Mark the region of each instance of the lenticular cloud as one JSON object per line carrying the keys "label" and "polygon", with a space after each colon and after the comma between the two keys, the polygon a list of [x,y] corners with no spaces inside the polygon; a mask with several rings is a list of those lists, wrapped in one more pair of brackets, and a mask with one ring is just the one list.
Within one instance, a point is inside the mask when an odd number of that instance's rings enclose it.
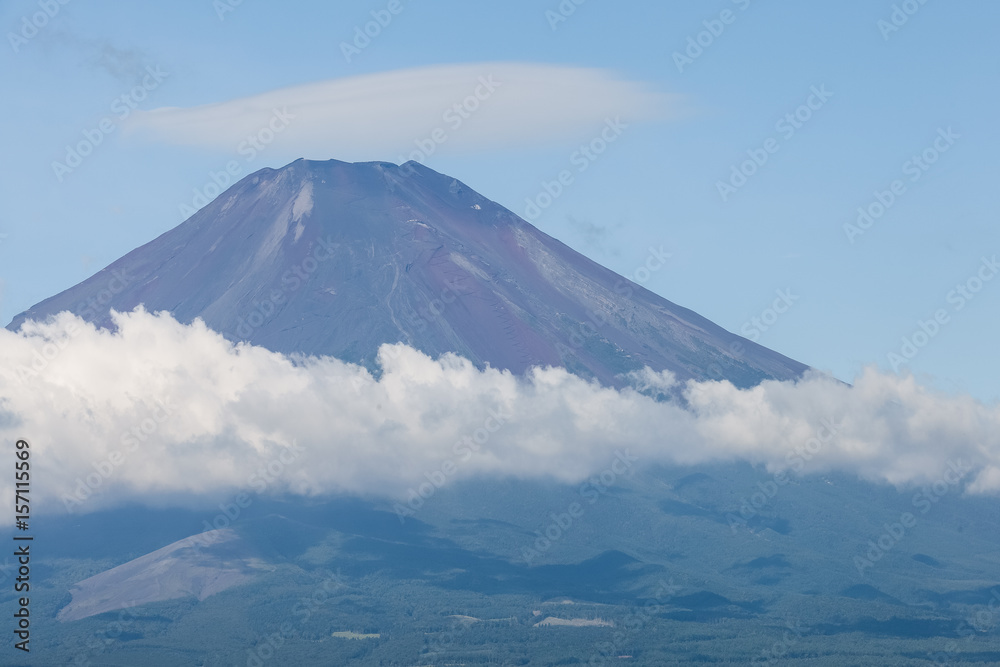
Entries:
{"label": "lenticular cloud", "polygon": [[648,85],[624,80],[605,70],[534,63],[488,62],[428,66],[307,83],[232,100],[186,108],[168,107],[132,113],[125,129],[174,144],[185,144],[255,155],[260,144],[276,143],[268,151],[285,151],[297,157],[325,158],[332,154],[370,159],[374,150],[391,159],[423,161],[435,152],[470,152],[514,145],[534,146],[572,140],[601,129],[606,120],[621,117],[628,123],[676,117],[685,112],[682,97],[659,92]]}
{"label": "lenticular cloud", "polygon": [[[932,392],[908,378],[866,370],[851,387],[816,373],[796,382],[767,382],[743,391],[726,382],[688,382],[681,388],[685,403],[655,400],[677,384],[670,374],[645,370],[630,377],[635,388],[617,390],[590,383],[559,368],[534,369],[524,377],[491,368],[479,369],[455,354],[433,359],[405,345],[384,345],[379,352],[380,374],[333,358],[290,357],[246,344],[233,344],[198,321],[186,326],[164,313],[139,311],[115,314],[116,331],[101,330],[66,312],[45,323],[27,322],[19,332],[0,331],[0,436],[11,445],[20,437],[30,442],[34,501],[55,511],[88,511],[120,502],[227,493],[239,489],[309,495],[341,492],[397,498],[432,474],[451,480],[478,475],[552,479],[573,484],[602,469],[623,453],[639,461],[684,464],[740,459],[802,474],[833,469],[899,485],[938,479],[956,459],[975,469],[965,490],[971,494],[1000,492],[1000,406]],[[11,480],[4,478],[5,498],[11,498]]]}

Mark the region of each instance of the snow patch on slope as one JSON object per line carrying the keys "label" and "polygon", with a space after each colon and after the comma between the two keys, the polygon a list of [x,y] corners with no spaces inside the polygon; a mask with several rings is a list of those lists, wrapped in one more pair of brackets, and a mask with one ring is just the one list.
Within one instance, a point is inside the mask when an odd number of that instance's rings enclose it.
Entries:
{"label": "snow patch on slope", "polygon": [[450,253],[449,258],[452,262],[452,263],[466,271],[470,274],[475,276],[483,280],[490,280],[490,276],[485,271],[474,265],[465,257],[457,253]]}
{"label": "snow patch on slope", "polygon": [[296,223],[294,234],[294,241],[297,242],[303,233],[305,228],[301,221],[304,216],[310,215],[313,209],[314,202],[313,195],[313,186],[311,181],[307,181],[302,187],[292,205],[292,221]]}
{"label": "snow patch on slope", "polygon": [[313,192],[313,186],[311,181],[307,181],[300,190],[293,203],[292,210],[293,221],[298,222],[305,216],[311,214],[314,205]]}

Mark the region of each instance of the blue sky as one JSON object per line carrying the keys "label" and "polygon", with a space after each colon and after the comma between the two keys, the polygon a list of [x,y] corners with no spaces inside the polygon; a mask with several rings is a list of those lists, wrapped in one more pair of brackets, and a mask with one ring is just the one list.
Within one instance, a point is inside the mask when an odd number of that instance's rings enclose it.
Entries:
{"label": "blue sky", "polygon": [[[180,206],[231,160],[243,159],[225,134],[201,122],[217,108],[238,116],[250,101],[285,99],[288,87],[315,85],[319,95],[341,90],[344,78],[381,76],[383,94],[399,94],[395,120],[354,131],[364,111],[337,102],[337,131],[304,149],[302,135],[318,126],[302,123],[241,164],[242,173],[282,165],[300,156],[395,161],[433,130],[409,132],[419,109],[399,70],[418,68],[432,80],[450,69],[504,73],[505,95],[536,74],[545,91],[510,113],[518,97],[495,98],[424,162],[521,214],[566,169],[573,180],[533,221],[539,228],[624,275],[641,277],[652,247],[672,255],[664,267],[649,274],[645,286],[771,348],[849,381],[868,363],[892,370],[892,354],[911,357],[902,365],[937,387],[997,400],[996,330],[1000,327],[1000,281],[987,261],[1000,254],[996,177],[1000,7],[992,3],[897,2],[769,3],[754,0],[678,3],[585,1],[553,23],[561,2],[427,3],[385,0],[339,3],[180,0],[166,5],[16,0],[0,5],[0,73],[5,121],[0,127],[5,156],[0,171],[0,318],[5,322],[31,305],[80,281],[135,247],[182,222]],[[601,136],[607,114],[620,115],[627,126],[581,174],[572,160],[581,146]],[[58,175],[52,166],[107,118],[112,128],[78,167]],[[349,60],[341,46],[373,19],[372,12],[392,20]],[[859,206],[876,212],[886,209],[851,241],[843,226],[857,222]],[[722,196],[719,186],[752,157],[745,182]],[[123,99],[146,80],[133,111]],[[679,67],[677,57],[700,39],[703,43]],[[164,118],[199,121],[164,130]],[[656,114],[645,107],[654,98],[663,104]],[[579,71],[579,86],[562,85]]]}

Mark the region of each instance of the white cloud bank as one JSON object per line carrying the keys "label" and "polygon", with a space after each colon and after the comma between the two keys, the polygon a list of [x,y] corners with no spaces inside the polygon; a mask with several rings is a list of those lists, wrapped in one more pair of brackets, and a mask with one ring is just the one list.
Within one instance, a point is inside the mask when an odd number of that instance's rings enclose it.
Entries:
{"label": "white cloud bank", "polygon": [[[623,81],[607,70],[538,64],[497,62],[424,67],[330,80],[284,88],[230,101],[187,108],[163,108],[133,113],[126,129],[145,133],[160,141],[220,149],[237,155],[250,137],[259,137],[263,145],[274,143],[270,150],[297,157],[371,160],[377,155],[393,161],[417,151],[420,143],[431,152],[471,151],[533,145],[569,139],[582,141],[599,131],[607,119],[619,117],[626,123],[666,117],[677,112],[681,98],[658,92],[645,84]],[[290,116],[287,123],[271,124],[277,110]],[[281,129],[269,136],[268,126]]]}
{"label": "white cloud bank", "polygon": [[[619,449],[643,462],[692,463],[737,459],[808,471],[836,469],[898,484],[940,479],[950,458],[972,466],[967,492],[1000,492],[1000,405],[985,405],[969,397],[936,394],[905,378],[868,369],[852,388],[817,374],[796,383],[770,382],[742,391],[725,382],[688,383],[690,409],[655,401],[636,391],[601,388],[558,369],[536,370],[525,379],[495,370],[480,371],[454,355],[435,360],[404,346],[383,346],[379,380],[360,367],[329,358],[292,359],[258,347],[231,344],[199,322],[189,326],[141,310],[116,316],[118,332],[101,331],[65,312],[48,324],[27,323],[19,334],[0,330],[0,434],[9,458],[18,437],[31,442],[32,501],[86,512],[112,503],[183,495],[228,493],[238,488],[307,494],[350,492],[398,498],[440,470],[451,480],[481,474],[579,481],[608,467]],[[645,372],[646,385],[670,385],[670,375]],[[12,475],[0,481],[6,503],[13,498]],[[65,499],[87,497],[80,506]]]}

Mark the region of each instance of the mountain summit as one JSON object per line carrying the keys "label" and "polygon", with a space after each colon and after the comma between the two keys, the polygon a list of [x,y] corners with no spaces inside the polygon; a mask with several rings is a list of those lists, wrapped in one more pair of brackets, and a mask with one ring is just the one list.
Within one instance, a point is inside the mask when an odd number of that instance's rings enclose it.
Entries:
{"label": "mountain summit", "polygon": [[199,318],[231,340],[243,340],[280,352],[333,356],[372,367],[380,344],[403,342],[433,356],[453,351],[475,362],[520,373],[535,365],[554,365],[609,385],[621,385],[621,374],[644,367],[675,372],[679,379],[727,379],[744,388],[764,380],[800,377],[806,366],[732,334],[695,313],[670,302],[590,260],[460,182],[419,164],[321,162],[299,160],[279,169],[264,169],[242,179],[182,224],[123,257],[90,278],[16,316],[7,328],[15,330],[27,319],[41,319],[67,309],[103,327],[111,326],[110,310],[128,311],[143,303],[149,311],[168,310],[183,323]]}

